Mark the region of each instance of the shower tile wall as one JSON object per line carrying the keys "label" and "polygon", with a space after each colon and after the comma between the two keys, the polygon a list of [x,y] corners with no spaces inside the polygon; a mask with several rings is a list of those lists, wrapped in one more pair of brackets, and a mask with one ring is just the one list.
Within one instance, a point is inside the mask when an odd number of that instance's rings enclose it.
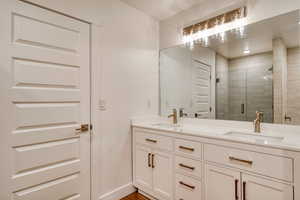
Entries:
{"label": "shower tile wall", "polygon": [[281,38],[275,38],[277,39],[273,39],[273,62],[274,68],[273,79],[274,77],[273,86],[273,92],[274,112],[274,123],[284,123],[284,117],[287,111],[287,50],[286,46],[284,42]]}
{"label": "shower tile wall", "polygon": [[300,123],[300,100],[299,102],[300,96],[300,48],[298,47],[299,48],[294,48],[288,49],[288,69],[287,98],[287,115],[291,117],[292,119],[292,124],[299,125]]}
{"label": "shower tile wall", "polygon": [[229,118],[229,107],[228,100],[229,102],[228,83],[228,61],[226,58],[219,54],[217,54],[216,57],[216,76],[219,81],[218,82],[216,86],[216,97],[217,95],[216,102],[216,118],[225,120]]}
{"label": "shower tile wall", "polygon": [[[264,122],[273,122],[273,111],[272,107],[273,103],[272,86],[272,53],[263,53],[256,55],[232,59],[229,60],[229,119],[234,120],[242,120],[251,121],[255,119],[255,114],[256,110],[264,111]],[[245,111],[243,115],[242,111],[242,104],[245,104],[244,109]]]}

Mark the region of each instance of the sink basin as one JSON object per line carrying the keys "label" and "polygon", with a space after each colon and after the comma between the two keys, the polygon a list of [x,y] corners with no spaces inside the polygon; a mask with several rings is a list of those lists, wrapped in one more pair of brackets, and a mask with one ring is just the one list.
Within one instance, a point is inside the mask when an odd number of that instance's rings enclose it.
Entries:
{"label": "sink basin", "polygon": [[284,140],[284,137],[280,137],[264,135],[259,133],[249,133],[233,132],[229,132],[223,135],[239,139],[246,140],[252,140],[252,141],[266,144],[269,143],[280,142]]}
{"label": "sink basin", "polygon": [[179,124],[175,124],[165,123],[155,123],[157,124],[153,124],[151,125],[157,127],[162,128],[178,128],[181,126]]}

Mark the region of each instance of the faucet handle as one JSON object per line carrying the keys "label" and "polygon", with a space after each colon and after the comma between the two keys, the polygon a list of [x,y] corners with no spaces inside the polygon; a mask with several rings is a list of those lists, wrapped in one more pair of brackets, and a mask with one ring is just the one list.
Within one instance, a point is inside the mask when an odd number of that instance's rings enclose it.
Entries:
{"label": "faucet handle", "polygon": [[172,110],[173,113],[168,116],[168,118],[174,117],[177,116],[177,110],[175,109]]}
{"label": "faucet handle", "polygon": [[189,116],[188,115],[187,113],[184,113],[184,108],[180,108],[179,111],[179,116],[180,118],[185,117]]}
{"label": "faucet handle", "polygon": [[177,114],[177,110],[175,109],[173,109],[173,114],[169,115],[168,118],[174,117],[173,118],[173,124],[177,124],[178,122],[177,116],[178,118]]}
{"label": "faucet handle", "polygon": [[262,120],[263,116],[264,116],[264,112],[260,111],[256,111],[256,119],[261,120]]}

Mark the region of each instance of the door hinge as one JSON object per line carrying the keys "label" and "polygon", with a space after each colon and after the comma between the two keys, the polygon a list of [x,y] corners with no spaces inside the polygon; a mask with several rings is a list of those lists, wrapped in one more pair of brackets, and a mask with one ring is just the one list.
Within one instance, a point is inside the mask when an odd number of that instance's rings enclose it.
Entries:
{"label": "door hinge", "polygon": [[93,130],[93,126],[94,125],[90,124],[90,130]]}
{"label": "door hinge", "polygon": [[210,112],[212,112],[212,107],[209,108]]}

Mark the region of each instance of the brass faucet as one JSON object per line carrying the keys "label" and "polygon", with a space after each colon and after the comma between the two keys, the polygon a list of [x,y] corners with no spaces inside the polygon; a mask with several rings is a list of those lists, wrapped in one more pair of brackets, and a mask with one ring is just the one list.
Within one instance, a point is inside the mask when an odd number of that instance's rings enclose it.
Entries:
{"label": "brass faucet", "polygon": [[173,124],[177,124],[178,123],[177,110],[175,109],[173,109],[173,114],[169,115],[168,118],[174,117],[173,118]]}
{"label": "brass faucet", "polygon": [[254,121],[254,132],[257,133],[261,133],[261,123],[263,119],[263,112],[256,111],[256,119]]}

